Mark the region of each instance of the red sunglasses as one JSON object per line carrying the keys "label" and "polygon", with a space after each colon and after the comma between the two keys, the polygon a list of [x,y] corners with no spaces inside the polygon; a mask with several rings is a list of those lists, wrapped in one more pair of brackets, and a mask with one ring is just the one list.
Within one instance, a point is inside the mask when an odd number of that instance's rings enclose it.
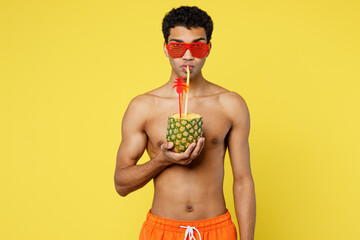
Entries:
{"label": "red sunglasses", "polygon": [[183,43],[173,42],[165,46],[167,49],[170,57],[175,58],[179,58],[183,56],[187,49],[189,49],[193,57],[198,58],[202,58],[206,56],[209,50],[209,46],[205,43],[200,42],[192,43]]}

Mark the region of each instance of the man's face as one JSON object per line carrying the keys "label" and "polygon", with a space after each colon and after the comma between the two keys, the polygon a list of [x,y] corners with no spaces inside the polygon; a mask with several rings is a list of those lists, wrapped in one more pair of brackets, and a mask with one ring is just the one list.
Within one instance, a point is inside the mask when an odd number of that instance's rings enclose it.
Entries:
{"label": "man's face", "polygon": [[[203,58],[195,58],[191,53],[189,49],[187,49],[183,56],[178,58],[174,58],[170,57],[166,48],[164,43],[164,50],[165,54],[169,59],[173,70],[178,76],[182,77],[186,76],[186,68],[188,64],[192,77],[198,76],[201,72],[201,70],[209,53]],[[207,43],[206,33],[204,28],[200,27],[188,29],[182,26],[177,26],[170,29],[170,34],[168,38],[168,44],[173,43],[171,42],[178,43],[176,42],[185,43],[191,43],[198,42]],[[211,47],[211,44],[209,44],[209,52]]]}

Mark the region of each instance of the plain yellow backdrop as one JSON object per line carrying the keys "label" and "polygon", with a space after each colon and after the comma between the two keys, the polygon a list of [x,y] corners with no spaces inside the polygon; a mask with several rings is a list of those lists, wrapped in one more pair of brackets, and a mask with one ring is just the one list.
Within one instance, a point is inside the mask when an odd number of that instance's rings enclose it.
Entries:
{"label": "plain yellow backdrop", "polygon": [[[247,102],[251,117],[250,147],[252,172],[254,177],[257,202],[255,240],[340,240],[360,240],[360,156],[359,152],[360,92],[360,3],[356,0],[238,1],[234,0],[214,1],[159,1],[84,1],[23,1],[10,1],[0,0],[0,107],[1,111],[0,224],[0,239],[13,240],[103,239],[110,240],[137,239],[140,228],[151,205],[153,190],[152,183],[124,198],[117,195],[113,182],[116,154],[121,138],[120,128],[123,114],[131,99],[168,81],[170,74],[170,65],[162,50],[163,38],[160,24],[166,12],[181,5],[196,5],[207,11],[214,20],[213,47],[203,71],[207,79],[242,95]],[[232,180],[230,164],[227,157],[224,189],[228,207],[236,222],[232,195]],[[141,162],[149,160],[145,153]]]}

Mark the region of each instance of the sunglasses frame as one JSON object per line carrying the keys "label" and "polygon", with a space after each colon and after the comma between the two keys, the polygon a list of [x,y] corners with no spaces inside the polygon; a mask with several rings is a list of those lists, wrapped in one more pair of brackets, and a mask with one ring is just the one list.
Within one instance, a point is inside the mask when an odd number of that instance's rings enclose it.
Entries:
{"label": "sunglasses frame", "polygon": [[[199,42],[192,43],[188,43],[172,42],[168,44],[167,45],[165,41],[165,43],[169,56],[173,58],[181,58],[185,53],[188,48],[190,52],[195,58],[203,58],[208,54],[209,50],[209,45],[207,43]],[[170,44],[185,45],[185,47],[181,55],[182,56],[176,57],[171,56],[169,49]],[[191,47],[196,45],[205,45],[206,47],[206,52],[204,55],[200,55],[203,57],[199,57],[199,55],[195,56],[192,51]]]}

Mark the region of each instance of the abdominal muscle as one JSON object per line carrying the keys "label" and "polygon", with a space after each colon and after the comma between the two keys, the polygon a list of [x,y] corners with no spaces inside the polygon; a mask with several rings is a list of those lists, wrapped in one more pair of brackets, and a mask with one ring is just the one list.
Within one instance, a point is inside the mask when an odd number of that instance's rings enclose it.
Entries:
{"label": "abdominal muscle", "polygon": [[154,180],[154,184],[155,190],[153,203],[151,213],[157,216],[164,218],[182,221],[195,221],[212,218],[219,216],[226,213],[226,208],[223,193],[223,179],[224,175],[222,158],[218,163],[213,159],[209,158],[205,161],[204,157],[199,156],[199,158],[194,160],[189,166],[173,165],[162,171]]}

